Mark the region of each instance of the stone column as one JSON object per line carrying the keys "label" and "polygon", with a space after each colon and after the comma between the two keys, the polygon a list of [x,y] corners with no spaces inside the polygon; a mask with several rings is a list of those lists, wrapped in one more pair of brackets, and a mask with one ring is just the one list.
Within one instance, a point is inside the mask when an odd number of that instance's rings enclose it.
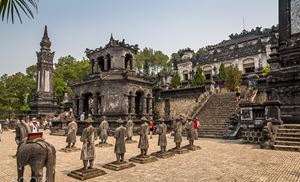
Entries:
{"label": "stone column", "polygon": [[135,97],[137,96],[132,94],[131,97],[131,114],[136,114],[135,111]]}
{"label": "stone column", "polygon": [[104,61],[104,71],[107,71],[108,70],[107,66],[108,67],[107,61],[108,62],[107,58],[105,56]]}
{"label": "stone column", "polygon": [[124,98],[123,107],[124,112],[127,116],[129,114],[128,111],[129,104],[128,103],[129,99],[129,95],[128,94],[124,94]]}
{"label": "stone column", "polygon": [[132,60],[132,71],[134,71],[135,73],[136,69],[135,64],[135,59],[132,58],[131,62]]}
{"label": "stone column", "polygon": [[93,104],[94,108],[93,106],[94,113],[92,114],[96,115],[100,114],[98,112],[98,95],[95,95],[93,98],[93,102],[94,106]]}
{"label": "stone column", "polygon": [[90,74],[94,74],[94,69],[93,71],[94,65],[94,61],[91,61],[89,66],[90,66],[89,70],[90,68]]}
{"label": "stone column", "polygon": [[97,61],[96,63],[95,61],[96,67],[96,71],[94,72],[99,73],[99,61]]}
{"label": "stone column", "polygon": [[78,113],[80,116],[83,111],[84,103],[84,99],[85,98],[81,97],[79,99],[79,109]]}
{"label": "stone column", "polygon": [[142,109],[142,115],[147,115],[147,110],[146,112],[147,108],[147,103],[146,105],[147,101],[147,97],[144,96],[143,98]]}
{"label": "stone column", "polygon": [[105,104],[104,99],[104,95],[99,96],[101,97],[100,107],[99,110],[100,108],[100,113],[98,114],[103,115],[104,111],[104,102]]}
{"label": "stone column", "polygon": [[153,98],[151,97],[149,97],[149,102],[148,107],[149,105],[149,110],[148,114],[151,115],[153,114],[153,109],[152,111],[153,105]]}

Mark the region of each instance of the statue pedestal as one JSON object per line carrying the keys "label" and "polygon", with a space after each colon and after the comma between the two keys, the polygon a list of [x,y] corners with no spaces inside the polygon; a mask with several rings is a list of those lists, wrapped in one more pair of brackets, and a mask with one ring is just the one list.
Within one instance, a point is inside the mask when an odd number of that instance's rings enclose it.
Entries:
{"label": "statue pedestal", "polygon": [[192,151],[200,150],[202,148],[200,146],[192,145],[194,146],[187,145],[182,148],[184,148],[189,150]]}
{"label": "statue pedestal", "polygon": [[68,176],[69,176],[82,181],[86,180],[100,176],[105,175],[106,173],[106,172],[100,169],[94,168],[90,169],[84,169],[74,170],[69,173],[68,172]]}
{"label": "statue pedestal", "polygon": [[154,157],[165,159],[165,158],[169,158],[173,156],[174,156],[176,155],[172,152],[168,152],[170,151],[164,152],[159,151],[151,154],[149,155],[154,156],[156,156]]}
{"label": "statue pedestal", "polygon": [[58,151],[67,153],[80,151],[81,149],[77,147],[69,147],[71,148],[64,147],[66,148],[62,148]]}
{"label": "statue pedestal", "polygon": [[157,161],[157,158],[156,157],[147,155],[148,156],[144,156],[138,155],[140,156],[133,157],[129,159],[129,161],[141,164],[144,164],[153,162]]}
{"label": "statue pedestal", "polygon": [[187,153],[190,151],[186,148],[182,148],[184,147],[177,149],[178,148],[173,148],[169,150],[168,151],[168,152],[172,152],[176,154],[182,154]]}
{"label": "statue pedestal", "polygon": [[129,144],[136,143],[138,142],[135,140],[125,140],[125,143]]}
{"label": "statue pedestal", "polygon": [[100,143],[95,145],[97,147],[103,148],[108,147],[112,147],[113,145],[112,144],[104,143]]}
{"label": "statue pedestal", "polygon": [[135,164],[126,161],[120,162],[114,161],[116,162],[112,162],[104,165],[103,167],[111,170],[118,171],[133,167],[135,167]]}

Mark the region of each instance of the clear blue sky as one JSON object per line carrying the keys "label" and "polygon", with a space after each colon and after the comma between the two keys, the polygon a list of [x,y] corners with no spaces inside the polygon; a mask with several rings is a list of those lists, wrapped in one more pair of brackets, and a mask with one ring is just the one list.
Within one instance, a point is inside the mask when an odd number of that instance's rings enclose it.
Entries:
{"label": "clear blue sky", "polygon": [[109,39],[110,33],[113,33],[115,39],[126,39],[126,43],[133,44],[139,44],[139,48],[150,47],[156,50],[160,50],[168,55],[182,48],[190,47],[195,50],[206,45],[215,44],[225,39],[228,39],[228,34],[241,32],[243,28],[243,15],[245,18],[245,26],[248,30],[257,26],[268,27],[278,23],[278,0],[40,0],[39,5],[39,11],[34,20],[29,20],[25,18],[23,24],[8,24],[5,22],[0,22],[0,75],[6,73],[11,74],[19,71],[25,72],[26,67],[36,63],[36,53],[39,49],[39,44],[42,36],[44,25],[47,24],[50,38],[52,42],[52,50],[56,51],[54,63],[58,58],[69,54],[79,59],[83,58],[86,47],[92,49],[105,45]]}

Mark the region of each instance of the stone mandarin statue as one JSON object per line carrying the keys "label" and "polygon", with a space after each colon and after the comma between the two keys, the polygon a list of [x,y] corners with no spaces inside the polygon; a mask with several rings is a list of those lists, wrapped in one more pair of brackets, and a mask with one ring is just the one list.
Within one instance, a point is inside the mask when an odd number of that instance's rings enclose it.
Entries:
{"label": "stone mandarin statue", "polygon": [[133,126],[134,126],[131,116],[129,116],[129,118],[126,124],[126,140],[132,140],[133,132]]}
{"label": "stone mandarin statue", "polygon": [[103,120],[100,125],[99,128],[100,132],[100,136],[99,139],[101,140],[101,144],[105,144],[107,143],[108,133],[109,126],[108,121],[107,121],[105,116],[103,116]]}
{"label": "stone mandarin statue", "polygon": [[75,147],[76,141],[76,135],[78,128],[77,124],[75,120],[75,117],[72,117],[72,121],[68,124],[67,130],[67,134],[66,143],[68,143],[68,146],[67,144],[66,148]]}
{"label": "stone mandarin statue", "polygon": [[[80,139],[81,142],[83,142],[81,153],[81,158],[79,159],[83,160],[83,165],[84,165],[83,169],[85,170],[89,168],[89,169],[93,168],[94,160],[96,156],[95,155],[95,150],[94,143],[97,137],[97,133],[95,128],[92,125],[93,122],[91,113],[90,115],[89,113],[88,119],[85,120],[87,127],[83,130],[82,135]],[[88,164],[89,162],[89,166],[88,168]]]}
{"label": "stone mandarin statue", "polygon": [[116,154],[117,162],[119,162],[117,163],[124,162],[124,155],[126,151],[125,143],[126,129],[123,125],[125,124],[121,118],[116,122],[120,125],[116,130],[114,136],[115,140],[116,138],[114,152]]}
{"label": "stone mandarin statue", "polygon": [[166,152],[167,140],[166,136],[167,132],[167,125],[165,124],[163,119],[161,118],[158,120],[160,124],[159,125],[157,129],[157,133],[159,134],[158,142],[158,146],[160,146],[161,150],[161,152]]}
{"label": "stone mandarin statue", "polygon": [[141,118],[142,125],[140,126],[139,133],[140,137],[138,145],[138,149],[139,147],[141,151],[141,156],[147,156],[147,153],[149,146],[148,140],[149,126],[146,122],[147,122],[147,119],[144,117]]}

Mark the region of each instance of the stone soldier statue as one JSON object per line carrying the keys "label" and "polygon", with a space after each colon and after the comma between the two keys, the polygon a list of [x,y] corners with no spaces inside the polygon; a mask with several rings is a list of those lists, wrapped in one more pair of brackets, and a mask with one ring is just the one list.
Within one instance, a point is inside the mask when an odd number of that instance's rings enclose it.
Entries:
{"label": "stone soldier statue", "polygon": [[126,128],[123,126],[124,124],[123,120],[121,118],[116,122],[121,125],[117,128],[115,132],[114,137],[116,139],[115,144],[114,153],[116,154],[117,162],[124,162],[124,155],[126,151],[125,144]]}
{"label": "stone soldier statue", "polygon": [[159,147],[160,145],[161,151],[162,152],[166,152],[167,140],[166,136],[167,132],[167,125],[163,122],[165,121],[161,118],[158,120],[160,124],[159,125],[157,129],[157,133],[159,134],[158,145]]}
{"label": "stone soldier statue", "polygon": [[26,137],[27,139],[28,133],[31,133],[31,129],[29,125],[23,120],[21,120],[21,121],[18,125],[17,123],[16,130],[16,135],[15,140],[17,145],[19,145]]}
{"label": "stone soldier statue", "polygon": [[174,130],[175,134],[174,135],[174,141],[176,144],[176,149],[179,149],[182,141],[182,131],[183,129],[182,125],[183,119],[181,116],[180,118],[176,118],[176,124]]}
{"label": "stone soldier statue", "polygon": [[107,130],[109,129],[109,125],[107,121],[105,116],[103,116],[103,120],[100,125],[99,129],[100,131],[100,135],[99,139],[102,141],[99,143],[104,144],[107,142],[108,135]]}
{"label": "stone soldier statue", "polygon": [[195,132],[193,119],[190,117],[188,117],[187,130],[187,140],[189,140],[189,145],[191,148],[194,144],[194,141],[196,138]]}
{"label": "stone soldier statue", "polygon": [[88,126],[84,129],[81,137],[80,140],[83,144],[81,152],[81,158],[79,159],[83,160],[84,169],[87,169],[88,163],[88,161],[90,165],[89,168],[93,168],[94,161],[95,157],[95,150],[94,143],[97,138],[97,134],[96,130],[92,125],[93,122],[91,114],[89,114],[87,119],[84,121],[86,122]]}
{"label": "stone soldier statue", "polygon": [[74,147],[76,142],[76,135],[78,128],[77,124],[74,117],[73,117],[71,122],[68,125],[67,130],[67,134],[66,143],[67,143],[69,144],[65,147],[67,148]]}
{"label": "stone soldier statue", "polygon": [[141,156],[145,156],[147,155],[147,151],[149,147],[148,139],[149,127],[147,123],[146,124],[147,119],[144,117],[142,117],[141,120],[143,124],[140,126],[139,133],[140,137],[138,145],[138,149],[139,147],[141,151]]}
{"label": "stone soldier statue", "polygon": [[134,124],[131,118],[131,114],[129,117],[129,119],[126,124],[126,140],[132,140],[133,132],[133,128]]}

